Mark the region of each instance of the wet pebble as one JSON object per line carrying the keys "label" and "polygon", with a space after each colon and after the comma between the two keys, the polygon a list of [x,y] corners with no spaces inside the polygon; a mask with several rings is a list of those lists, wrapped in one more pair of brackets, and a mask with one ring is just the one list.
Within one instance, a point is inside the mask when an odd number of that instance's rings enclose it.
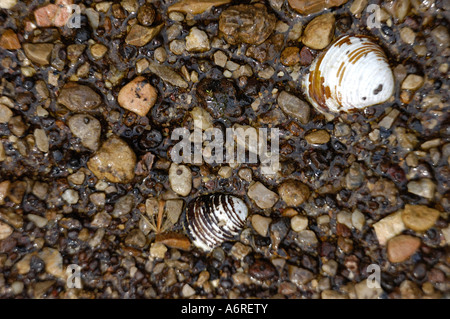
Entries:
{"label": "wet pebble", "polygon": [[136,156],[132,149],[128,145],[128,144],[118,137],[113,135],[109,139],[105,141],[101,147],[87,163],[88,168],[100,179],[106,179],[115,183],[125,183],[131,181],[134,177],[134,170],[136,163]]}
{"label": "wet pebble", "polygon": [[396,263],[403,262],[410,258],[417,250],[420,247],[421,243],[420,239],[412,236],[406,235],[399,235],[389,240],[387,244],[387,255],[390,262]]}
{"label": "wet pebble", "polygon": [[268,233],[269,226],[272,221],[272,219],[271,218],[262,216],[258,214],[254,214],[251,218],[252,225],[255,231],[262,236],[267,237]]}
{"label": "wet pebble", "polygon": [[321,50],[328,46],[332,39],[334,34],[335,22],[335,16],[331,13],[325,13],[315,18],[310,22],[309,22],[304,31],[302,38],[302,42],[307,46],[312,49]]}
{"label": "wet pebble", "polygon": [[295,207],[300,205],[304,203],[308,198],[310,194],[309,187],[299,181],[295,180],[289,180],[282,183],[278,188],[278,193],[280,194],[281,198],[286,204],[286,205]]}
{"label": "wet pebble", "polygon": [[101,125],[99,120],[94,117],[87,114],[76,114],[68,119],[68,125],[72,133],[76,137],[80,139],[82,145],[87,148],[93,151],[98,150],[100,142],[101,129]]}
{"label": "wet pebble", "polygon": [[256,182],[249,186],[247,194],[252,200],[254,200],[257,206],[263,209],[268,209],[273,207],[278,200],[278,195],[270,190],[260,182]]}
{"label": "wet pebble", "polygon": [[145,116],[153,106],[155,104],[157,97],[157,90],[149,83],[147,79],[141,76],[138,76],[130,82],[120,89],[118,97],[118,102],[120,106],[141,116]]}
{"label": "wet pebble", "polygon": [[169,170],[169,180],[171,187],[173,191],[181,196],[187,196],[191,192],[192,186],[192,175],[191,171],[188,167],[184,165],[180,165],[173,163]]}

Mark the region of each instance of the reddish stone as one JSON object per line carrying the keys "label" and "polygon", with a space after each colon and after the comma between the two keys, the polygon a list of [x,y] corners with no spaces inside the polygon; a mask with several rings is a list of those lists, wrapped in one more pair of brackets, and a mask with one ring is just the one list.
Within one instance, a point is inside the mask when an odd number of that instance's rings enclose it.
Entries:
{"label": "reddish stone", "polygon": [[50,27],[53,25],[53,21],[56,15],[58,9],[57,5],[53,4],[49,4],[49,5],[39,8],[34,11],[34,14],[37,26],[42,27]]}
{"label": "reddish stone", "polygon": [[303,66],[307,66],[311,64],[314,58],[314,57],[311,51],[308,47],[304,46],[300,51],[300,64]]}
{"label": "reddish stone", "polygon": [[13,30],[9,29],[2,34],[2,35],[0,39],[0,47],[1,47],[7,50],[16,50],[21,48],[21,45],[17,36]]}

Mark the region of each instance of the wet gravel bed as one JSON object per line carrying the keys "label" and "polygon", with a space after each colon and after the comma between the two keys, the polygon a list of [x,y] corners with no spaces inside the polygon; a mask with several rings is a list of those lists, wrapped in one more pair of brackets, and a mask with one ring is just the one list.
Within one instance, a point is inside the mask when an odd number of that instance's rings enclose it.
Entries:
{"label": "wet gravel bed", "polygon": [[[309,7],[301,0],[236,1],[226,0],[196,1],[133,0],[113,1],[32,1],[0,0],[0,298],[285,298],[324,299],[347,298],[449,298],[450,289],[449,221],[450,201],[449,48],[449,2],[441,0],[349,1],[316,1]],[[300,85],[314,59],[325,52],[333,40],[345,35],[369,35],[385,52],[395,80],[394,94],[386,102],[352,112],[335,114],[314,108]],[[262,173],[260,163],[174,163],[170,153],[178,141],[170,139],[175,128],[184,128],[191,132],[201,124],[202,129],[244,127],[279,129],[280,170],[273,177]],[[186,215],[196,199],[207,194],[230,194],[243,200],[249,213],[238,235],[207,252],[196,245],[186,226]],[[67,280],[72,265],[80,268],[82,288],[71,287]],[[75,4],[80,11],[79,29],[69,22],[67,5]],[[379,286],[372,289],[373,275],[379,275]],[[378,22],[369,7],[379,10]]]}

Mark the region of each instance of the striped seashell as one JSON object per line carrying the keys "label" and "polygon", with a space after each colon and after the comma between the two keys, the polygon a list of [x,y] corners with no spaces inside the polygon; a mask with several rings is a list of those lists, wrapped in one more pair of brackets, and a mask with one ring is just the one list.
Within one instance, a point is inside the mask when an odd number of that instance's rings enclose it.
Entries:
{"label": "striped seashell", "polygon": [[248,209],[244,201],[231,195],[215,194],[201,196],[190,202],[186,209],[185,223],[185,227],[194,245],[199,248],[207,252],[227,241],[234,240],[244,226],[248,213]]}
{"label": "striped seashell", "polygon": [[351,112],[385,102],[394,94],[394,77],[384,52],[370,37],[357,35],[359,36],[344,36],[339,38],[323,53],[314,60],[310,67],[309,72],[302,80],[302,88],[309,102],[320,112]]}

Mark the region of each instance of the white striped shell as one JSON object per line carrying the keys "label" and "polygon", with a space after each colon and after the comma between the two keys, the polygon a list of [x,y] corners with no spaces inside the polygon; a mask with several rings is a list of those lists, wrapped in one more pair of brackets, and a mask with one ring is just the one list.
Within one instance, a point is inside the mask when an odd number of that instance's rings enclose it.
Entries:
{"label": "white striped shell", "polygon": [[322,54],[315,59],[311,65],[308,74],[303,78],[302,88],[309,102],[318,110],[322,112],[351,112],[387,101],[392,95],[394,91],[394,77],[382,48],[366,36],[344,36],[339,38]]}
{"label": "white striped shell", "polygon": [[244,201],[231,195],[211,194],[213,195],[203,195],[190,202],[186,209],[185,227],[194,245],[207,252],[227,241],[235,239],[244,226],[248,213],[248,209]]}

